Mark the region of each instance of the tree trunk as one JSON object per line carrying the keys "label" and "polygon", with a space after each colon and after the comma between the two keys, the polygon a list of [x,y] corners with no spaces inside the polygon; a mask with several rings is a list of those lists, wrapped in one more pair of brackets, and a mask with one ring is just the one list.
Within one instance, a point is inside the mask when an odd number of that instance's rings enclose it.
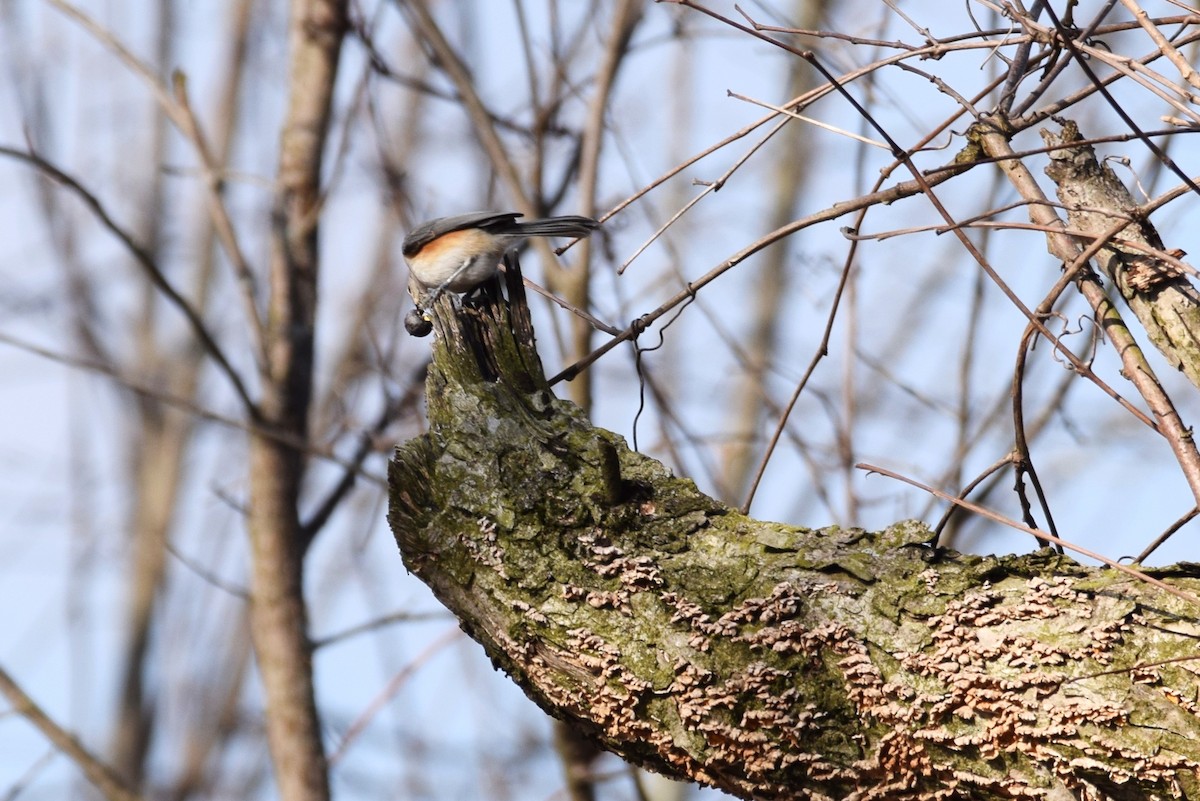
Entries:
{"label": "tree trunk", "polygon": [[290,96],[282,135],[270,269],[262,398],[258,408],[259,424],[266,431],[250,437],[248,529],[252,548],[251,636],[266,698],[266,730],[279,796],[284,801],[326,801],[330,796],[327,766],[314,694],[311,653],[303,594],[303,561],[308,542],[298,515],[305,466],[304,453],[294,444],[306,442],[312,386],[319,257],[318,228],[322,155],[331,117],[331,105],[347,11],[344,0],[293,0],[290,21]]}
{"label": "tree trunk", "polygon": [[[1196,606],[1184,597],[1115,571],[1086,568],[1048,551],[1009,557],[966,556],[929,547],[930,531],[918,522],[900,522],[881,532],[841,529],[809,530],[753,520],[699,493],[691,481],[674,477],[658,462],[629,450],[620,436],[591,426],[574,406],[551,395],[542,373],[515,264],[505,278],[511,305],[493,287],[482,306],[457,312],[447,298],[437,308],[434,359],[427,382],[431,432],[399,447],[391,467],[390,521],[406,566],[428,584],[492,658],[536,703],[636,764],[724,789],[744,798],[1200,798],[1200,713]],[[1200,571],[1183,567],[1155,572],[1184,594],[1200,592]]]}

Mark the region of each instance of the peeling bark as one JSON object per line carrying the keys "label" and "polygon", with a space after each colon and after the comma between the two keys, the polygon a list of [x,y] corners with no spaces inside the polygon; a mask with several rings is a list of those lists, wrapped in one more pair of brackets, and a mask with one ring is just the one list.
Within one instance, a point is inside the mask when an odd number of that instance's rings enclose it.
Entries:
{"label": "peeling bark", "polygon": [[[458,311],[444,298],[435,313],[436,339],[428,386],[430,433],[401,445],[391,466],[391,524],[406,566],[428,584],[490,656],[536,703],[636,764],[724,789],[746,799],[1156,798],[1200,797],[1200,658],[1197,613],[1185,600],[1112,571],[1086,568],[1047,550],[1024,556],[976,557],[931,548],[926,526],[904,521],[878,532],[832,528],[812,530],[753,520],[705,495],[612,433],[592,426],[575,406],[551,395],[541,370],[515,264],[505,278],[511,306],[493,286],[481,306]],[[1200,592],[1200,570],[1186,566],[1155,572],[1183,590]]]}

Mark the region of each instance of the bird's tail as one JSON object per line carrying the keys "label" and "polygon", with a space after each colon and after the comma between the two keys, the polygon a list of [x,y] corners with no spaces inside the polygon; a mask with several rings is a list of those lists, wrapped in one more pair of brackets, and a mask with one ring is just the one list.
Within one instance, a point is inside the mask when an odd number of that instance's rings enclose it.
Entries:
{"label": "bird's tail", "polygon": [[591,218],[573,215],[548,218],[523,222],[513,223],[514,233],[519,236],[568,237],[587,237],[600,226],[599,222]]}

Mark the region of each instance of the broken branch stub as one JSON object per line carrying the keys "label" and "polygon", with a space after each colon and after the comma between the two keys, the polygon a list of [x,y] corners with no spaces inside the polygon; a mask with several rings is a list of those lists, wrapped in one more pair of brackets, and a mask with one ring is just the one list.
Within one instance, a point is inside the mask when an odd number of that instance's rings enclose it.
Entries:
{"label": "broken branch stub", "polygon": [[1070,228],[1076,234],[1094,238],[1108,236],[1122,220],[1128,221],[1097,254],[1096,259],[1104,275],[1112,282],[1145,328],[1151,340],[1172,366],[1183,371],[1194,386],[1200,388],[1200,295],[1187,279],[1187,267],[1180,262],[1181,251],[1166,251],[1158,233],[1113,170],[1096,159],[1094,147],[1084,144],[1076,122],[1061,119],[1062,131],[1039,131],[1046,144],[1052,148],[1046,173],[1056,184],[1058,198],[1067,209]]}

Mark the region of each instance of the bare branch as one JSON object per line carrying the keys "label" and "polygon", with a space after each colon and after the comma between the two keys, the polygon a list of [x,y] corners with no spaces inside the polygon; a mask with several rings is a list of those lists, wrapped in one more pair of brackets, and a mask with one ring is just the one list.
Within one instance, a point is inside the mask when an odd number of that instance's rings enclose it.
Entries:
{"label": "bare branch", "polygon": [[130,233],[113,220],[100,200],[77,180],[33,151],[24,151],[0,145],[0,153],[28,164],[49,178],[70,190],[90,209],[100,223],[120,241],[152,283],[184,317],[202,347],[225,375],[250,416],[257,415],[257,408],[242,379],[210,332],[192,304],[178,292],[159,268],[150,253],[135,241]]}
{"label": "bare branch", "polygon": [[6,671],[0,668],[0,693],[6,697],[14,710],[34,726],[63,753],[77,765],[91,783],[110,801],[141,801],[141,797],[126,787],[116,772],[88,750],[76,737],[58,725],[21,688]]}
{"label": "bare branch", "polygon": [[257,292],[253,272],[243,254],[221,193],[222,171],[216,162],[187,99],[186,84],[182,74],[175,73],[174,93],[162,82],[154,69],[135,56],[119,39],[80,9],[65,0],[48,0],[59,10],[75,20],[146,83],[166,116],[193,146],[200,161],[208,205],[219,240],[230,259],[243,294],[246,313],[258,359],[264,358],[262,324],[257,308]]}
{"label": "bare branch", "polygon": [[1200,75],[1177,49],[1161,32],[1155,22],[1151,21],[1149,16],[1136,0],[1119,0],[1133,16],[1172,64],[1178,69],[1181,78],[1196,89],[1200,91]]}

